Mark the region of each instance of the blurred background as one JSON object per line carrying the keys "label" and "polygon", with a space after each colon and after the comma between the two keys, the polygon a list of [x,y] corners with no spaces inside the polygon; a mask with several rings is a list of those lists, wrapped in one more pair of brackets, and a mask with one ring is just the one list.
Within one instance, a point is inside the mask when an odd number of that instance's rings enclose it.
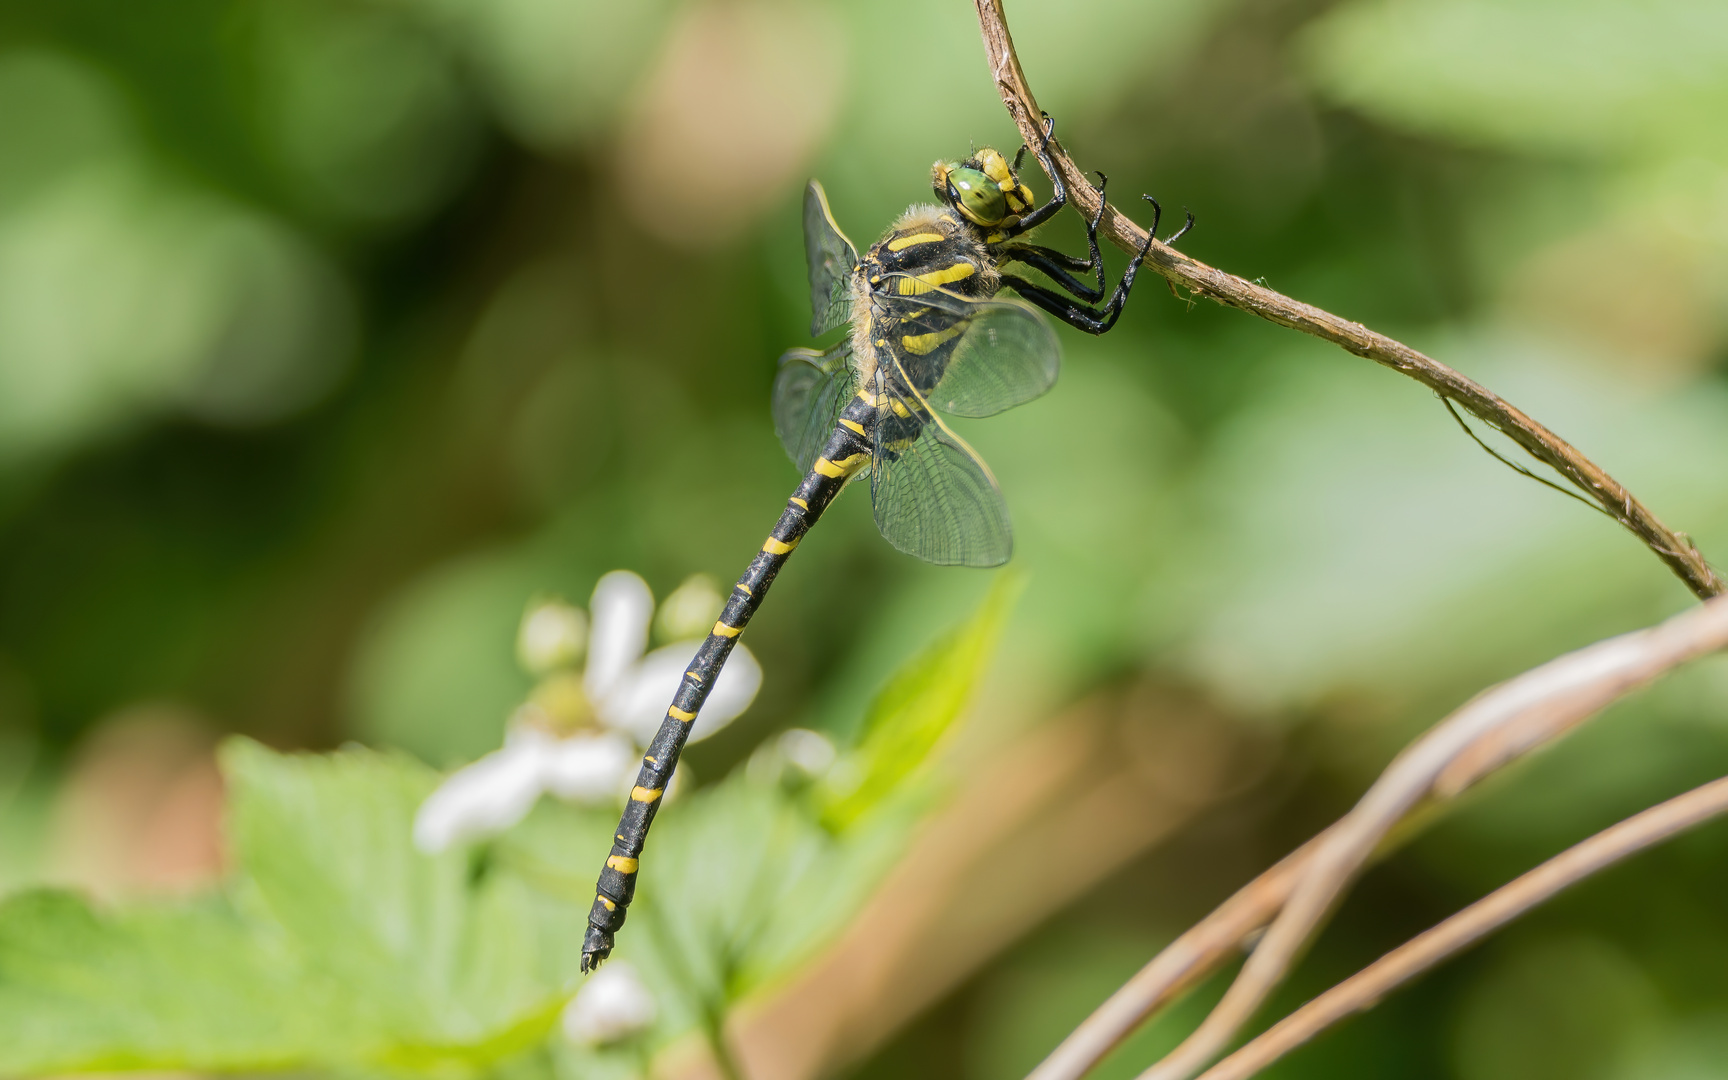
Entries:
{"label": "blurred background", "polygon": [[[971,4],[801,0],[175,0],[141,9],[99,0],[7,0],[0,8],[0,888],[66,881],[109,895],[188,888],[220,871],[218,737],[239,731],[281,748],[396,746],[446,768],[493,749],[529,683],[513,659],[514,628],[531,594],[585,601],[601,573],[635,569],[663,596],[693,572],[734,579],[798,478],[773,436],[767,397],[781,351],[810,342],[798,199],[814,175],[860,247],[927,189],[930,162],[1019,141],[988,79]],[[1016,1077],[1187,923],[1343,810],[1403,742],[1490,681],[1690,605],[1683,586],[1614,523],[1497,465],[1416,384],[1323,344],[1171,291],[1148,275],[1113,333],[1095,340],[1063,328],[1064,375],[1045,399],[961,430],[991,464],[1011,505],[1026,590],[963,743],[977,775],[903,863],[924,898],[899,939],[840,944],[800,985],[824,991],[763,1009],[745,1058],[772,1054],[788,1030],[826,1030],[798,1069],[866,1077]],[[1081,167],[1106,170],[1116,202],[1147,192],[1199,219],[1183,251],[1403,339],[1485,383],[1571,441],[1720,561],[1728,551],[1728,9],[1713,0],[1017,0],[1007,10],[1030,82]],[[1728,1078],[1728,829],[1718,824],[1602,876],[1297,1055],[1271,1076]],[[1597,827],[1728,769],[1728,667],[1712,661],[1681,674],[1484,789],[1365,879],[1280,1001],[1288,1006]],[[720,778],[772,732],[797,725],[844,735],[887,672],[974,608],[993,575],[922,566],[888,549],[854,491],[803,546],[749,635],[766,677],[755,707],[687,757],[694,781]],[[1099,1075],[1131,1076],[1197,1016],[1214,987],[1134,1039]],[[1065,214],[1040,239],[1078,251],[1081,224]],[[1052,891],[1047,859],[1070,849],[1080,871]]]}

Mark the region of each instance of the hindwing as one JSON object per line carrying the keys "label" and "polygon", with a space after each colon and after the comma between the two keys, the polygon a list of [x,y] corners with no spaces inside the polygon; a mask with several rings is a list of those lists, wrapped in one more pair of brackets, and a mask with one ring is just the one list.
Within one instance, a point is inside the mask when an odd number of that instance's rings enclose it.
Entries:
{"label": "hindwing", "polygon": [[808,473],[822,449],[855,388],[855,377],[848,362],[853,352],[849,337],[826,352],[800,348],[791,350],[782,356],[773,391],[772,409],[775,427],[783,446],[801,472]]}
{"label": "hindwing", "polygon": [[884,379],[883,392],[888,398],[876,423],[871,470],[871,486],[874,518],[882,535],[896,549],[935,564],[992,567],[1006,563],[1012,554],[1012,535],[1007,506],[993,475],[974,451],[925,406],[915,393],[905,394]]}

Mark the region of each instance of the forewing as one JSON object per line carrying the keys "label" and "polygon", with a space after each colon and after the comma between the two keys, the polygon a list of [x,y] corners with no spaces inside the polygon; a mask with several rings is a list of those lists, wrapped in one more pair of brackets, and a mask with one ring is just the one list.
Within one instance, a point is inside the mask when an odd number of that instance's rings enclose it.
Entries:
{"label": "forewing", "polygon": [[813,316],[811,326],[811,336],[817,336],[851,320],[850,280],[852,272],[859,260],[855,246],[840,230],[830,210],[824,189],[818,181],[810,180],[804,202],[804,227]]}
{"label": "forewing", "polygon": [[852,350],[849,338],[823,354],[807,349],[793,349],[782,356],[774,386],[772,409],[776,431],[787,453],[802,472],[808,473],[854,390],[854,377],[848,362]]}
{"label": "forewing", "polygon": [[927,412],[921,413],[916,402],[906,401],[912,416],[904,419],[887,412],[877,426],[871,476],[874,517],[881,533],[894,548],[936,564],[993,567],[1007,562],[1012,552],[1012,535],[1006,503],[992,475],[972,449]]}

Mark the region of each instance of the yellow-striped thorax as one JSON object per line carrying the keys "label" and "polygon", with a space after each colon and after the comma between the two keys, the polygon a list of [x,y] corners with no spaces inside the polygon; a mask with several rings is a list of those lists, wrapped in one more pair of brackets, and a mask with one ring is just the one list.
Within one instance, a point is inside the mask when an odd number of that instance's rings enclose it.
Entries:
{"label": "yellow-striped thorax", "polygon": [[[1020,183],[1007,159],[993,148],[981,148],[961,162],[937,162],[932,169],[933,188],[944,205],[913,205],[865,253],[852,274],[852,363],[858,378],[858,396],[870,404],[889,407],[902,419],[911,420],[905,405],[882,394],[877,372],[920,371],[932,384],[944,367],[945,359],[967,328],[967,320],[926,309],[872,304],[872,296],[913,297],[939,290],[972,300],[994,297],[1000,283],[996,246],[1034,205],[1031,189]],[[925,385],[909,387],[922,394],[931,388]]]}
{"label": "yellow-striped thorax", "polygon": [[907,352],[924,357],[965,330],[964,324],[921,324],[919,329],[908,331],[897,318],[879,313],[871,295],[920,296],[937,289],[969,298],[982,299],[994,296],[1000,282],[997,261],[980,229],[952,208],[927,205],[911,206],[862,257],[853,275],[853,362],[858,373],[860,390],[867,393],[876,390],[876,373],[887,352]]}

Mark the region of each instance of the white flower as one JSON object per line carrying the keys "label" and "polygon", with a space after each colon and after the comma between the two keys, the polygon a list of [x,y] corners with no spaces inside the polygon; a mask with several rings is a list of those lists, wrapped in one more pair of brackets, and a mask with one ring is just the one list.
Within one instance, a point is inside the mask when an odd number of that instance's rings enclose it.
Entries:
{"label": "white flower", "polygon": [[563,799],[589,803],[603,801],[618,794],[622,781],[627,782],[640,762],[640,751],[632,741],[616,733],[604,732],[555,740],[541,752],[542,778],[546,790]]}
{"label": "white flower", "polygon": [[542,788],[540,757],[536,744],[550,738],[532,728],[513,730],[504,747],[485,756],[451,775],[420,807],[414,822],[413,835],[416,846],[427,853],[436,853],[457,842],[477,838],[509,827],[523,818],[539,796]]}
{"label": "white flower", "polygon": [[592,1046],[616,1041],[647,1029],[657,1017],[658,1009],[652,993],[626,961],[614,959],[589,977],[562,1012],[561,1025],[566,1038],[577,1045]]}
{"label": "white flower", "polygon": [[[658,649],[642,658],[633,670],[633,677],[617,689],[599,705],[600,718],[609,726],[628,732],[644,747],[658,729],[701,643],[690,640]],[[699,714],[688,740],[692,742],[707,738],[744,711],[758,693],[763,672],[752,654],[741,645],[735,647]]]}
{"label": "white flower", "polygon": [[[504,747],[453,773],[421,806],[414,824],[414,841],[421,850],[434,854],[454,844],[495,834],[521,821],[545,791],[572,801],[592,803],[610,800],[627,790],[642,748],[652,740],[702,640],[681,641],[644,655],[655,604],[646,582],[626,570],[602,576],[591,599],[592,633],[587,636],[582,612],[558,601],[541,604],[528,611],[518,636],[518,649],[525,667],[546,677],[540,686],[585,699],[605,731],[588,730],[560,738],[546,710],[533,703],[523,705],[512,719]],[[743,645],[736,646],[695,722],[691,742],[712,734],[746,709],[761,686],[761,666]],[[690,583],[677,594],[682,622],[701,597],[699,587]],[[587,663],[578,692],[568,669],[579,656],[586,635]]]}

